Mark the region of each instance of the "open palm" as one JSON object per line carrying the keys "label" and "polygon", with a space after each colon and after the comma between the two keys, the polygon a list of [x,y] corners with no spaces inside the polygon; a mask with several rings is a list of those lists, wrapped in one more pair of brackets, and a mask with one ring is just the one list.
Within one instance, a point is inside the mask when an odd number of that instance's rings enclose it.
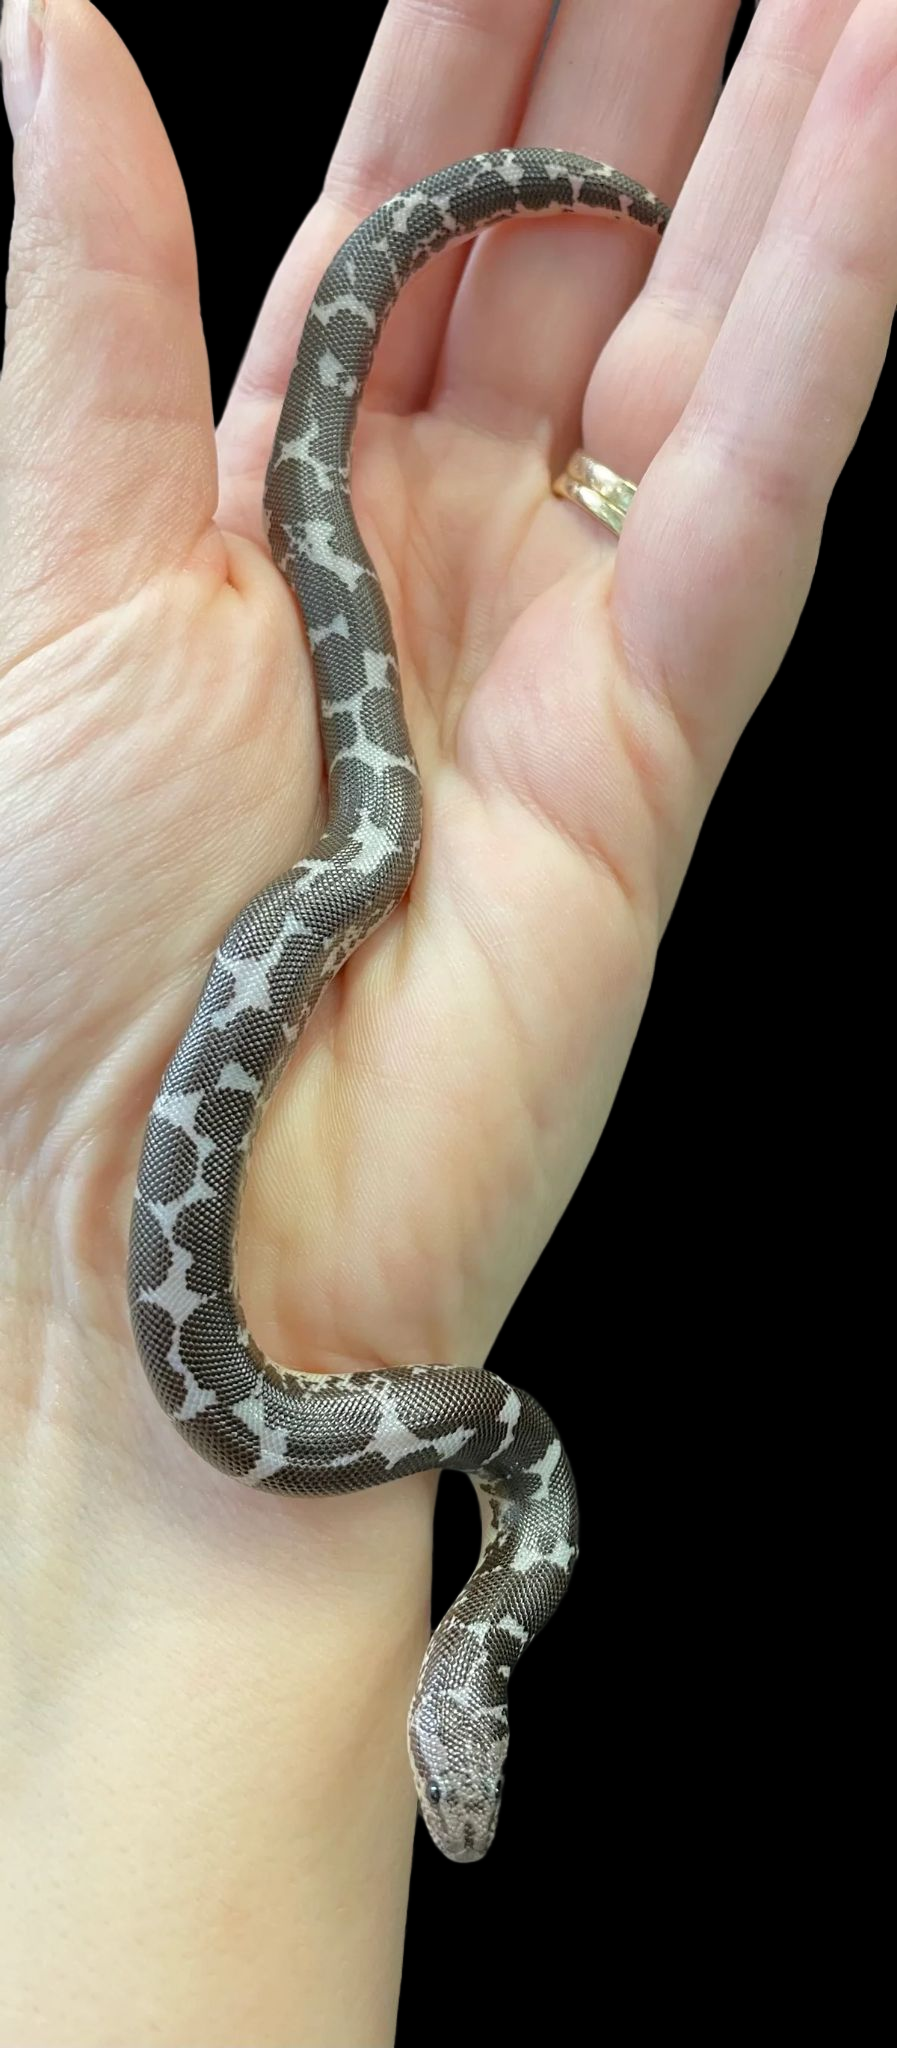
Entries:
{"label": "open palm", "polygon": [[[590,1154],[624,1066],[650,983],[654,954],[717,777],[786,647],[808,587],[828,496],[869,402],[895,295],[890,211],[864,199],[897,183],[896,124],[883,80],[897,57],[893,12],[882,0],[764,1],[645,286],[653,245],[634,229],[564,220],[501,228],[413,282],[384,338],[355,447],[354,503],[391,606],[426,807],[423,852],[409,899],[332,985],[263,1123],[244,1209],[240,1278],[254,1334],[284,1364],[349,1368],[376,1360],[480,1359]],[[543,5],[518,0],[484,65],[476,53],[494,8],[468,0],[454,23],[390,6],[322,200],[299,233],[265,305],[215,446],[189,221],[176,169],[147,94],[111,28],[78,0],[57,0],[37,109],[22,120],[26,52],[7,59],[20,190],[2,407],[4,454],[4,898],[3,1087],[12,1228],[34,1261],[35,1290],[56,1309],[87,1276],[78,1311],[116,1346],[124,1341],[123,1245],[139,1135],[166,1058],[189,1017],[213,946],[236,908],[310,843],[324,803],[314,700],[301,622],[261,535],[261,483],[298,332],[320,271],[359,215],[425,169],[503,140],[549,141],[609,159],[676,202],[710,112],[733,10],[716,0],[658,7],[644,65],[621,83],[619,10],[568,6],[534,74]],[[577,444],[643,484],[620,545],[549,492],[551,475]],[[414,77],[414,119],[384,146],[377,106]]]}

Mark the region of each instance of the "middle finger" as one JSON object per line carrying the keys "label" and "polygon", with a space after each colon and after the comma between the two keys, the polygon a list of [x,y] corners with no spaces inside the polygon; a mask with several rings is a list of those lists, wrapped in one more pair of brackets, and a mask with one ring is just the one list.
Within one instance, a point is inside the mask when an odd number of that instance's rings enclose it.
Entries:
{"label": "middle finger", "polygon": [[[600,223],[565,218],[496,228],[474,249],[453,308],[434,393],[440,410],[496,433],[517,437],[540,433],[553,460],[578,438],[582,396],[597,353],[642,281],[654,250],[639,232],[604,234]],[[614,0],[564,0],[516,139],[521,144],[546,144],[581,152],[614,164],[673,202],[701,139],[718,90],[737,0],[631,0],[624,9]]]}

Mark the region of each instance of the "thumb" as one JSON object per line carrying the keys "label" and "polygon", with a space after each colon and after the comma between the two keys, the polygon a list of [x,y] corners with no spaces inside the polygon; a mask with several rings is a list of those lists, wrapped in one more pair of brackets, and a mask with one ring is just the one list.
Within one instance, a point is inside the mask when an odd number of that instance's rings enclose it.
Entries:
{"label": "thumb", "polygon": [[210,528],[217,492],[211,397],[199,308],[195,250],[187,200],[170,145],[140,74],[111,26],[87,0],[6,0],[0,32],[4,95],[14,138],[15,211],[10,252],[6,349],[0,389],[0,551],[5,587],[0,655],[9,659],[131,595],[149,577],[190,557]]}

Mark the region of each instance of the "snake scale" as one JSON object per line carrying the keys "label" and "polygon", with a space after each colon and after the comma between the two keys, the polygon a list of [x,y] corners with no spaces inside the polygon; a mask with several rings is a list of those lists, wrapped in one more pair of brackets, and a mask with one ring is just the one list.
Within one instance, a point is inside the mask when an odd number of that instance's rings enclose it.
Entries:
{"label": "snake scale", "polygon": [[438,1847],[455,1862],[477,1861],[495,1832],[508,1742],[507,1682],[522,1651],[563,1597],[577,1553],[578,1506],[570,1465],[552,1423],[533,1398],[486,1371],[424,1365],[331,1374],[284,1370],[263,1355],[245,1325],[236,1282],[236,1229],[248,1155],[261,1110],[325,987],[350,954],[396,906],[411,882],[421,836],[421,786],[403,714],[396,649],[387,605],[349,503],[350,452],[359,403],[381,328],[405,280],[438,251],[499,221],[571,210],[633,221],[660,236],[669,212],[652,193],[606,165],[551,148],[520,148],[482,153],[429,175],[385,203],[353,231],[328,266],[304,324],[266,475],[265,510],[271,553],[298,598],[310,646],[329,787],[328,819],[318,842],[235,916],[220,943],[192,1020],[165,1071],[144,1137],[130,1234],[129,1301],[138,1352],[156,1395],[185,1440],[213,1464],[251,1486],[301,1496],[352,1492],[429,1468],[467,1471],[479,1493],[484,1537],[478,1566],[429,1643],[408,1719],[409,1751],[421,1812]]}

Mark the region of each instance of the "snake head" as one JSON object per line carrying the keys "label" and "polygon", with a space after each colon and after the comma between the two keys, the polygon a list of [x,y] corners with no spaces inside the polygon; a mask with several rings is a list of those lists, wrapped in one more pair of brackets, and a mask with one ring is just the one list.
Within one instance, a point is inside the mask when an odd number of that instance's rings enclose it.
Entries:
{"label": "snake head", "polygon": [[435,1845],[452,1861],[464,1863],[479,1861],[491,1845],[498,1822],[508,1741],[506,1716],[503,1708],[484,1708],[471,1714],[470,1703],[423,1694],[415,1698],[409,1718],[408,1733],[409,1753],[422,1818]]}

